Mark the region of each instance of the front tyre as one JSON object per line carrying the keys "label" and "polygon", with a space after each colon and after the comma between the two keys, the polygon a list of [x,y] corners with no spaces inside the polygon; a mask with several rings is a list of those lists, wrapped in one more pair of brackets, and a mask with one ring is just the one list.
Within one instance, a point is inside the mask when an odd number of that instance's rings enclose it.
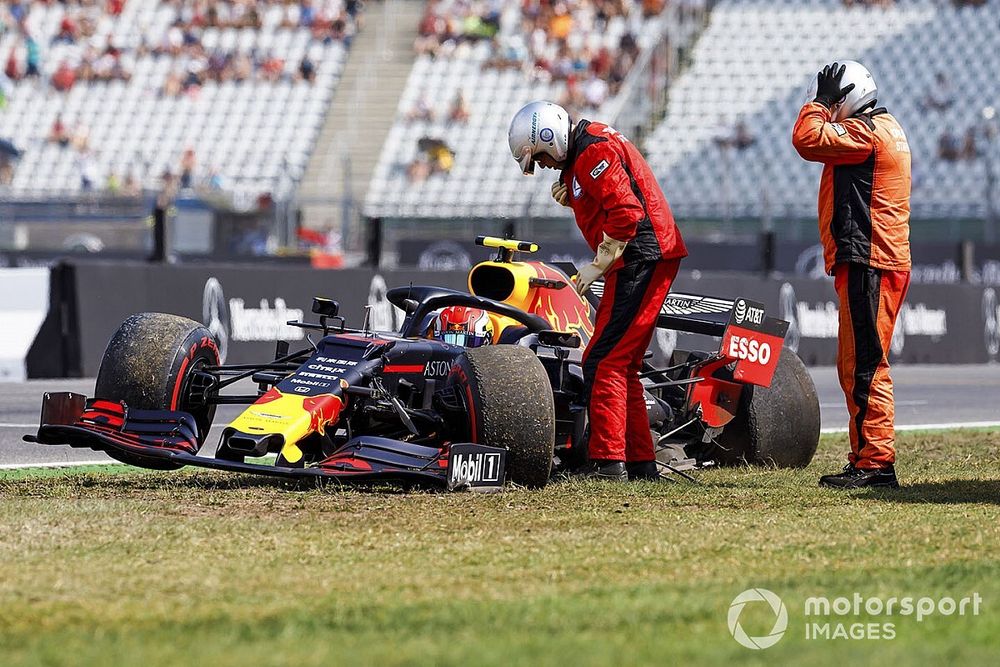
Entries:
{"label": "front tyre", "polygon": [[[190,412],[198,424],[199,446],[204,443],[214,417],[215,405],[195,404],[189,400],[192,373],[202,367],[219,363],[218,349],[213,337],[203,325],[187,318],[163,313],[137,313],[127,318],[111,338],[103,357],[95,387],[95,397],[124,403],[130,408],[156,410],[176,410]],[[181,464],[128,453],[109,452],[110,456],[130,465],[163,470],[180,469]]]}
{"label": "front tyre", "polygon": [[469,441],[507,449],[507,475],[511,482],[533,488],[540,488],[546,484],[551,474],[555,434],[555,413],[552,389],[545,369],[535,354],[528,348],[504,345],[468,349],[454,364],[449,381],[462,396],[469,414],[465,430]]}

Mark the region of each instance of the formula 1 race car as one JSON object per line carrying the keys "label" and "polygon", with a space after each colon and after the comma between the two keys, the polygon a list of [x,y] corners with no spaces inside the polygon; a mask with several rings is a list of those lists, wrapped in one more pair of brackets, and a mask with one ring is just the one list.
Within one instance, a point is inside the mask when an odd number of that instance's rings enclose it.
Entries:
{"label": "formula 1 race car", "polygon": [[[582,348],[591,337],[600,282],[584,300],[569,284],[573,268],[515,259],[515,253],[538,250],[532,243],[480,236],[476,243],[498,250],[495,258],[470,269],[468,293],[432,286],[396,287],[387,298],[407,315],[397,333],[348,328],[335,301],[316,297],[311,308],[319,322],[288,322],[322,334],[309,348],[293,351],[279,341],[274,359],[257,364],[221,365],[213,336],[200,323],[173,315],[141,312],[128,318],[110,340],[98,374],[94,399],[70,393],[45,394],[39,431],[24,440],[102,450],[118,460],[141,467],[168,470],[190,465],[298,479],[330,478],[347,482],[395,481],[447,488],[497,489],[506,481],[541,488],[555,474],[586,463],[587,411],[583,401]],[[666,369],[645,364],[640,374],[658,458],[665,470],[694,465],[747,463],[804,467],[814,455],[819,435],[819,404],[813,383],[798,356],[782,347],[787,322],[767,316],[761,303],[673,293],[666,299],[656,326],[721,338],[718,349],[674,352]],[[495,333],[487,345],[471,348],[429,336],[437,313],[453,305],[485,310]],[[219,404],[246,404],[246,410],[222,430],[214,457],[200,455]],[[256,385],[256,392],[237,396],[223,391],[248,378]]]}

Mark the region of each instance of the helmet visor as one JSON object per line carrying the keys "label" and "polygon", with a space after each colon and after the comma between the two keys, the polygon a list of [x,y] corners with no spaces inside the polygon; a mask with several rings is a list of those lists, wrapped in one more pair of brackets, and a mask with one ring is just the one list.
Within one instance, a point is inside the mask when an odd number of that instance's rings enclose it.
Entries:
{"label": "helmet visor", "polygon": [[453,345],[465,347],[478,347],[483,345],[488,342],[488,336],[481,336],[462,331],[456,332],[445,332],[441,334],[441,340],[446,343]]}

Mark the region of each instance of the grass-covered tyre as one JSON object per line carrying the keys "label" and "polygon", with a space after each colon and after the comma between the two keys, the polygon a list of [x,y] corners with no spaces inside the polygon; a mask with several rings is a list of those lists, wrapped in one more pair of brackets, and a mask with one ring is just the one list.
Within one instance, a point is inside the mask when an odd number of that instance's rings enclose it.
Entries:
{"label": "grass-covered tyre", "polygon": [[743,390],[738,413],[716,439],[720,446],[713,453],[718,463],[730,465],[744,463],[775,466],[784,468],[803,467],[809,464],[817,448],[820,432],[820,407],[814,383],[800,358],[789,349],[783,349],[770,388],[746,385]]}
{"label": "grass-covered tyre", "polygon": [[535,354],[528,348],[504,345],[468,349],[454,364],[449,380],[463,396],[466,405],[470,406],[467,426],[467,436],[471,442],[507,449],[507,478],[514,483],[533,488],[543,487],[550,477],[553,459],[555,431],[555,414],[552,389],[545,369]]}
{"label": "grass-covered tyre", "polygon": [[[130,409],[179,410],[189,412],[197,422],[199,434],[199,447],[204,442],[214,418],[215,406],[196,405],[189,402],[191,374],[201,367],[220,363],[218,349],[211,333],[201,324],[187,318],[164,313],[137,313],[127,318],[111,338],[104,354],[96,382],[95,397],[115,401],[123,401]],[[183,467],[176,463],[132,454],[109,452],[111,456],[125,463],[142,467],[165,470]]]}

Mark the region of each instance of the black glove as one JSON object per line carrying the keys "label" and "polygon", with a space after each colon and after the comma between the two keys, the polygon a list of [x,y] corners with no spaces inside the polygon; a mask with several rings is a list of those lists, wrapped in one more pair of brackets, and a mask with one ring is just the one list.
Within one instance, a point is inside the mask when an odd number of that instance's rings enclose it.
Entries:
{"label": "black glove", "polygon": [[846,67],[837,63],[825,67],[817,76],[817,93],[814,101],[830,108],[836,103],[840,101],[856,87],[853,83],[841,88],[841,80]]}

